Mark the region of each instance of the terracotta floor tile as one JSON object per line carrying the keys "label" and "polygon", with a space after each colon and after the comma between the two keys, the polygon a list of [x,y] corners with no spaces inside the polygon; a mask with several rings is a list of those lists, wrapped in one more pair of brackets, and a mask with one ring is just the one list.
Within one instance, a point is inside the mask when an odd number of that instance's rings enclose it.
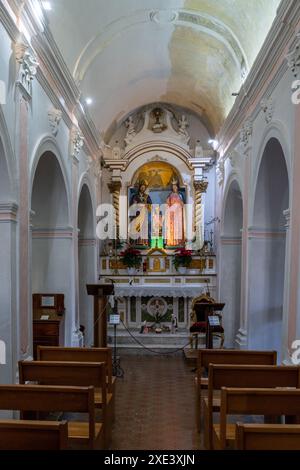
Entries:
{"label": "terracotta floor tile", "polygon": [[145,356],[121,356],[121,365],[125,372],[124,379],[118,379],[116,386],[116,419],[113,434],[111,450],[136,450],[140,449],[147,450],[181,450],[186,449],[190,450],[201,449],[201,440],[195,429],[195,418],[194,375],[184,361],[182,355],[156,356],[145,355]]}

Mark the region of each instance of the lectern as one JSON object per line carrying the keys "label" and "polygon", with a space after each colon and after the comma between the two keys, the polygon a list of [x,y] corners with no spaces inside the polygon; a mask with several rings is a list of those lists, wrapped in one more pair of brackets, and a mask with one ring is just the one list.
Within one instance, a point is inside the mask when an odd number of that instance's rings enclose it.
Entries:
{"label": "lectern", "polygon": [[107,297],[114,294],[114,285],[98,284],[88,284],[87,287],[87,294],[94,297],[94,347],[107,347],[107,307],[108,301]]}
{"label": "lectern", "polygon": [[204,295],[194,300],[192,307],[198,321],[191,327],[190,331],[195,332],[206,333],[206,348],[213,349],[213,334],[215,333],[223,338],[224,330],[221,324],[213,323],[209,322],[209,317],[217,316],[217,317],[221,318],[220,314],[215,313],[219,311],[222,311],[225,305],[224,303],[218,303],[214,301],[211,297]]}

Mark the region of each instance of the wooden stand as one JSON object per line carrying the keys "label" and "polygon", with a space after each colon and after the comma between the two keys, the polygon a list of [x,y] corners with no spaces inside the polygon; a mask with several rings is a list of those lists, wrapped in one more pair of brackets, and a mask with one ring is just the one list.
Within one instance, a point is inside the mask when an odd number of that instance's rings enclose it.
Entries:
{"label": "wooden stand", "polygon": [[213,349],[213,332],[217,330],[211,327],[208,321],[208,317],[216,315],[215,311],[222,311],[225,305],[224,303],[206,302],[201,303],[197,303],[194,307],[196,314],[197,318],[197,322],[201,322],[205,323],[206,339],[206,349]]}
{"label": "wooden stand", "polygon": [[88,295],[92,295],[94,298],[94,347],[107,347],[107,296],[114,294],[114,285],[104,285],[106,284],[98,285],[91,284],[87,286],[87,291]]}
{"label": "wooden stand", "polygon": [[46,346],[60,346],[64,345],[64,294],[33,294],[33,355],[35,360],[37,357],[37,345]]}

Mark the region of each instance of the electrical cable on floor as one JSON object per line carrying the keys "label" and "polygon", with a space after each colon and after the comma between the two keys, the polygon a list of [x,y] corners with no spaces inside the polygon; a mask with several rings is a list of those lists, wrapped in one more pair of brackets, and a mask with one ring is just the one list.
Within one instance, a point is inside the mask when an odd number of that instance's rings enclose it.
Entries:
{"label": "electrical cable on floor", "polygon": [[167,355],[174,354],[180,351],[183,351],[186,347],[190,345],[190,341],[184,346],[180,348],[175,349],[168,352],[160,352],[146,346],[137,339],[126,326],[122,320],[121,321],[121,322],[125,329],[136,342],[138,344],[144,349],[154,354],[161,355]]}

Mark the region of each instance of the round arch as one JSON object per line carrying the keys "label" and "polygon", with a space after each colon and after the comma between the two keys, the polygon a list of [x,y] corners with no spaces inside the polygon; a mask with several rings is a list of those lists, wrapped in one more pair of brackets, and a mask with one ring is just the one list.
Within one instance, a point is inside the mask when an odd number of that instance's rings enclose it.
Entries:
{"label": "round arch", "polygon": [[288,136],[288,131],[284,124],[280,121],[272,121],[266,128],[262,137],[261,142],[258,148],[258,157],[255,163],[253,174],[253,183],[254,191],[250,195],[250,210],[249,225],[252,226],[254,225],[254,210],[256,190],[258,182],[258,178],[262,160],[264,155],[265,150],[268,143],[271,139],[276,139],[279,143],[281,147],[283,157],[285,161],[287,171],[289,186],[290,188],[291,174],[291,149]]}
{"label": "round arch", "polygon": [[285,312],[283,311],[286,255],[286,235],[284,211],[289,208],[290,191],[288,165],[288,160],[281,142],[275,135],[279,135],[271,127],[266,136],[266,142],[260,159],[253,198],[252,225],[249,242],[249,294],[248,330],[249,338],[249,348],[276,349],[280,355],[282,345],[283,323]]}
{"label": "round arch", "polygon": [[95,283],[97,275],[97,248],[95,234],[95,221],[92,197],[87,178],[82,178],[80,186],[81,188],[78,201],[78,261],[79,283],[79,319],[84,338],[85,345],[90,346],[93,344],[93,301],[91,297],[86,294],[86,285]]}
{"label": "round arch", "polygon": [[222,215],[221,224],[222,230],[220,248],[220,276],[219,285],[220,297],[225,303],[224,315],[225,343],[226,347],[234,347],[236,336],[240,327],[241,285],[242,247],[243,209],[243,199],[240,184],[233,173],[227,183],[222,210]]}
{"label": "round arch", "polygon": [[42,156],[47,153],[51,153],[55,158],[59,165],[67,195],[68,211],[68,223],[70,220],[70,213],[71,203],[70,205],[71,197],[71,193],[67,170],[60,150],[55,139],[51,136],[48,135],[41,138],[34,148],[33,155],[30,166],[30,189],[29,200],[33,199],[32,198],[32,189],[37,167]]}
{"label": "round arch", "polygon": [[31,167],[31,176],[30,197],[32,216],[31,264],[32,268],[32,293],[46,293],[64,294],[65,304],[65,344],[71,344],[71,337],[73,329],[74,296],[73,265],[74,254],[73,247],[73,232],[70,226],[70,201],[66,175],[60,156],[57,152],[57,146],[46,138],[37,148]]}

